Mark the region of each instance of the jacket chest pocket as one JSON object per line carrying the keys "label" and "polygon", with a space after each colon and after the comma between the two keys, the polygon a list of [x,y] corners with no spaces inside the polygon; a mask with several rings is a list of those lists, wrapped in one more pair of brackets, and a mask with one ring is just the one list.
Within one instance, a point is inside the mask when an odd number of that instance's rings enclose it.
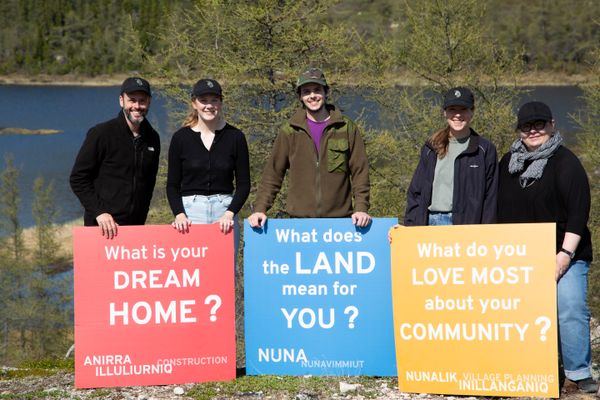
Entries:
{"label": "jacket chest pocket", "polygon": [[348,168],[347,163],[348,165],[349,147],[347,139],[329,139],[327,147],[327,162],[328,172],[346,173]]}
{"label": "jacket chest pocket", "polygon": [[153,147],[149,145],[144,144],[140,153],[142,169],[145,171],[152,168],[155,162],[156,156],[156,149]]}

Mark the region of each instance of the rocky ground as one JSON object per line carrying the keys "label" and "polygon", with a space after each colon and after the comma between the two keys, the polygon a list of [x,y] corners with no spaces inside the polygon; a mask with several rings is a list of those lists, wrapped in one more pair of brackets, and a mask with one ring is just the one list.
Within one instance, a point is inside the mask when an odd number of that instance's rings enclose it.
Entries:
{"label": "rocky ground", "polygon": [[[411,394],[398,391],[396,379],[386,378],[369,378],[366,385],[364,377],[361,383],[357,383],[352,378],[346,379],[342,378],[329,380],[322,392],[312,389],[299,391],[291,394],[289,390],[278,390],[276,383],[270,390],[245,391],[241,390],[234,393],[220,394],[218,388],[214,394],[207,394],[198,388],[203,385],[192,384],[100,389],[74,389],[74,375],[70,372],[60,372],[47,376],[32,376],[16,379],[0,379],[0,399],[97,399],[120,400],[197,399],[242,400],[310,400],[333,399],[356,400],[360,399],[393,400],[423,399],[450,400],[478,400],[483,398],[456,396],[446,396],[423,394]],[[567,400],[595,400],[599,398],[595,395],[580,393],[574,384],[568,382],[563,388],[560,399]],[[281,387],[285,386],[285,378],[281,377]]]}

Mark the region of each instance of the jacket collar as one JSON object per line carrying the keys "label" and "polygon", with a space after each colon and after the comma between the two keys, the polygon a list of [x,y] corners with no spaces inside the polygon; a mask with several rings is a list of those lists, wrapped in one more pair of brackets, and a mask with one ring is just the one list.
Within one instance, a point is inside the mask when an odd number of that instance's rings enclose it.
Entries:
{"label": "jacket collar", "polygon": [[[133,137],[133,134],[130,129],[128,124],[123,110],[121,109],[118,115],[119,124],[121,127],[123,132],[129,136]],[[145,117],[140,126],[140,136],[145,137],[147,136],[147,132],[150,132],[151,126],[147,119]]]}
{"label": "jacket collar", "polygon": [[475,132],[471,127],[470,129],[470,138],[468,146],[466,150],[465,149],[465,153],[473,153],[477,151],[479,146],[480,141],[480,137],[477,132]]}

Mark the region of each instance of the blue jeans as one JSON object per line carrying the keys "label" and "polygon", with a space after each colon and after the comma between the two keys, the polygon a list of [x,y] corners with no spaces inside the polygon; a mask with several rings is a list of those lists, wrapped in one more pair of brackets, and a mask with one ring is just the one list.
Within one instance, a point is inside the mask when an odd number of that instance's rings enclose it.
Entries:
{"label": "blue jeans", "polygon": [[432,226],[441,225],[452,225],[452,213],[430,212],[428,218],[428,225]]}
{"label": "blue jeans", "polygon": [[[200,195],[183,196],[182,199],[186,215],[194,224],[211,224],[217,222],[222,217],[232,201],[233,196],[229,194],[217,194],[208,196]],[[236,264],[240,235],[240,228],[237,214],[233,216],[234,226],[234,267]]]}
{"label": "blue jeans", "polygon": [[565,375],[569,380],[576,381],[591,377],[591,353],[590,330],[590,313],[587,303],[587,293],[589,262],[581,260],[574,260],[567,271],[560,279],[557,286],[558,316],[560,347]]}

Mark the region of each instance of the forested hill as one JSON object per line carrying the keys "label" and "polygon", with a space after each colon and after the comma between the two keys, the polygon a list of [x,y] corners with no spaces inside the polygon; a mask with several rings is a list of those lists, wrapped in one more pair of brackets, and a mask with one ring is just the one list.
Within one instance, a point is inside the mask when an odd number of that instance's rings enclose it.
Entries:
{"label": "forested hill", "polygon": [[[0,4],[0,74],[59,74],[74,73],[84,75],[114,74],[143,69],[143,56],[155,53],[169,41],[168,35],[158,35],[194,7],[203,7],[207,0],[4,0]],[[491,28],[492,35],[489,39],[520,55],[530,70],[568,73],[585,72],[600,39],[600,1],[594,0],[486,0],[480,23]],[[318,23],[335,25],[347,24],[366,40],[376,44],[393,34],[398,37],[410,37],[407,8],[418,7],[421,0],[316,0],[313,2],[328,5],[328,13],[318,16]],[[251,3],[264,4],[266,10],[273,0],[256,0]],[[288,3],[293,0],[277,0],[276,3]],[[192,26],[188,29],[203,29],[203,26]],[[218,0],[223,3],[232,0]]]}

